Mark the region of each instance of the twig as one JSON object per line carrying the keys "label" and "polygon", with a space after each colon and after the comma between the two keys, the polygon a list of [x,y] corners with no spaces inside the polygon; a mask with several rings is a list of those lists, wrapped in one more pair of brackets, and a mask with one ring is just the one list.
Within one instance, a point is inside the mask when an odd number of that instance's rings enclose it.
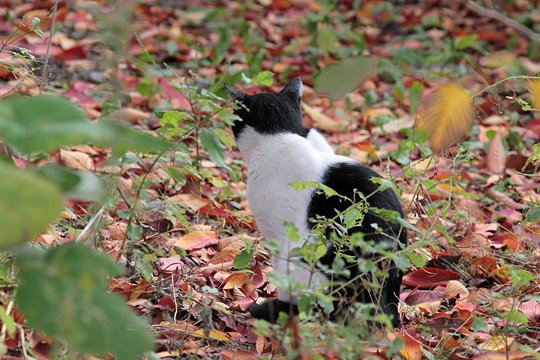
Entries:
{"label": "twig", "polygon": [[498,81],[493,84],[486,87],[481,90],[473,95],[473,97],[476,97],[486,92],[492,88],[496,87],[501,84],[507,81],[514,80],[540,80],[540,76],[519,75],[515,75],[517,76],[510,76]]}
{"label": "twig", "polygon": [[513,28],[531,40],[540,43],[540,35],[534,31],[520,23],[492,8],[487,8],[477,4],[474,0],[469,0],[464,4],[467,8],[479,14],[499,21]]}
{"label": "twig", "polygon": [[48,84],[47,79],[48,79],[47,72],[49,58],[50,54],[50,50],[55,30],[58,6],[58,0],[55,0],[52,10],[53,11],[53,15],[50,32],[49,33],[49,37],[47,45],[45,57],[42,70],[42,83],[38,90],[41,95],[42,88]]}

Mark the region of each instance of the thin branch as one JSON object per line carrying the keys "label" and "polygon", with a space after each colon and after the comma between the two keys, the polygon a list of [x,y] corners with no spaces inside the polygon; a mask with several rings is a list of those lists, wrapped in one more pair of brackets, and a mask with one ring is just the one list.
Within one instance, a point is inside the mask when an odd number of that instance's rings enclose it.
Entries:
{"label": "thin branch", "polygon": [[38,90],[41,95],[42,88],[48,84],[48,80],[47,71],[51,45],[52,45],[52,41],[55,31],[56,22],[58,9],[58,4],[59,0],[55,0],[52,10],[53,11],[53,15],[50,32],[49,33],[49,37],[43,66],[42,71],[42,83]]}
{"label": "thin branch", "polygon": [[469,0],[464,4],[467,8],[479,14],[499,21],[513,28],[517,31],[531,40],[540,43],[540,35],[531,29],[527,27],[513,19],[507,16],[492,8],[487,8],[482,6],[478,4],[473,0]]}
{"label": "thin branch", "polygon": [[486,87],[481,90],[473,95],[473,97],[476,97],[503,83],[507,81],[514,80],[540,80],[540,76],[519,75],[515,75],[517,76],[510,76],[498,81],[493,84]]}

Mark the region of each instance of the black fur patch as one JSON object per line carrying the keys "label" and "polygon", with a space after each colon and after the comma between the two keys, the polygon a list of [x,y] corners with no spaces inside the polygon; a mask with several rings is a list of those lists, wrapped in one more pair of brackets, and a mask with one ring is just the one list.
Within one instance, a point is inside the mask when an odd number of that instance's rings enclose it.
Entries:
{"label": "black fur patch", "polygon": [[307,136],[309,130],[302,125],[300,100],[291,96],[286,93],[262,93],[251,96],[247,95],[239,101],[242,105],[234,112],[243,120],[234,122],[233,131],[237,138],[247,124],[252,127],[258,132],[262,134],[269,134],[290,133],[297,134],[303,137]]}
{"label": "black fur patch", "polygon": [[270,299],[272,300],[267,300],[261,304],[254,304],[249,307],[249,312],[254,318],[261,319],[271,322],[275,322],[277,319],[280,312],[284,312],[290,315],[298,315],[298,309],[297,305],[287,302],[275,299]]}
{"label": "black fur patch", "polygon": [[[348,163],[338,163],[329,167],[326,172],[321,183],[333,189],[341,195],[353,200],[359,196],[358,192],[363,193],[371,207],[397,211],[403,218],[403,214],[400,202],[393,190],[389,189],[378,191],[379,185],[372,182],[371,178],[379,176],[376,172],[369,168],[360,164]],[[335,304],[344,309],[354,300],[366,303],[378,303],[383,312],[393,316],[393,325],[397,327],[400,323],[397,305],[399,298],[402,273],[392,264],[388,264],[388,276],[383,287],[383,291],[375,296],[361,286],[360,282],[351,285],[342,296],[348,300],[347,304]],[[357,232],[362,232],[366,241],[372,240],[376,242],[384,241],[393,244],[392,248],[399,249],[398,240],[405,245],[407,237],[406,230],[396,224],[388,222],[374,214],[367,212],[360,226],[349,230],[350,233]],[[351,206],[351,202],[336,196],[328,198],[323,194],[314,192],[308,211],[308,218],[313,219],[320,217],[331,219]],[[343,282],[347,282],[360,274],[358,266],[351,265],[347,267],[352,275],[348,278],[334,279]],[[322,261],[325,265],[331,265],[335,257],[335,249],[331,247]],[[358,249],[345,251],[346,254],[357,258],[370,255],[360,253]],[[377,224],[387,236],[376,232],[370,224]],[[311,228],[313,223],[308,224]]]}

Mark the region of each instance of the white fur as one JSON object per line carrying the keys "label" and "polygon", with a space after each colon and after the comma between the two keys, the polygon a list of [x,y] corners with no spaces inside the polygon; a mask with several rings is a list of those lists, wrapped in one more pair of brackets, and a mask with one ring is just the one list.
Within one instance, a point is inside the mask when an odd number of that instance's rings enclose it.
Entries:
{"label": "white fur", "polygon": [[[261,135],[252,128],[247,125],[238,138],[238,146],[246,158],[248,171],[247,186],[247,196],[252,210],[256,218],[259,229],[267,240],[276,239],[280,245],[280,254],[273,257],[273,267],[276,272],[289,276],[292,280],[312,289],[318,288],[318,284],[328,280],[321,272],[313,273],[306,264],[300,265],[294,265],[290,262],[292,249],[300,244],[291,243],[283,226],[286,219],[294,222],[298,231],[302,236],[304,241],[309,238],[309,230],[307,224],[307,212],[312,193],[312,189],[298,190],[289,185],[293,181],[321,181],[324,173],[328,166],[337,162],[351,162],[351,159],[336,155],[320,133],[311,129],[306,139],[293,133],[270,135]],[[285,291],[280,291],[280,299],[291,301],[291,293]]]}

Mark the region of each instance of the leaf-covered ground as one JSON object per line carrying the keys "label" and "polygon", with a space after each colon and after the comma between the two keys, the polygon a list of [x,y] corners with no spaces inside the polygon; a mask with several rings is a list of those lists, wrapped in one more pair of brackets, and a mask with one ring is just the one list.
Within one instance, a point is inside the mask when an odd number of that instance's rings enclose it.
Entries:
{"label": "leaf-covered ground", "polygon": [[[45,246],[77,240],[87,242],[125,266],[126,274],[110,281],[110,291],[123,295],[133,310],[148,319],[156,336],[156,352],[160,358],[201,358],[246,359],[286,355],[291,350],[300,350],[305,358],[342,356],[322,338],[305,340],[306,333],[317,333],[317,327],[289,325],[294,342],[282,341],[283,337],[255,332],[246,308],[260,297],[275,296],[275,286],[268,282],[269,262],[245,198],[243,163],[226,125],[228,112],[222,82],[236,83],[247,92],[275,90],[297,75],[305,84],[303,103],[305,125],[320,129],[338,153],[345,154],[392,178],[400,190],[408,222],[418,229],[410,232],[409,271],[404,278],[401,301],[402,327],[366,347],[364,355],[385,358],[392,338],[401,337],[405,346],[398,354],[406,359],[436,358],[527,359],[540,350],[540,175],[535,161],[527,161],[540,137],[539,102],[529,92],[539,85],[523,78],[540,72],[540,14],[537,1],[482,2],[466,1],[385,2],[381,1],[338,1],[336,6],[309,0],[205,1],[146,0],[133,5],[130,1],[59,1],[57,11],[51,12],[54,0],[0,2],[2,46],[0,57],[0,95],[54,92],[74,101],[92,120],[107,116],[178,143],[178,153],[125,155],[122,162],[109,162],[111,150],[86,144],[35,156],[10,155],[17,167],[34,167],[53,161],[72,169],[94,172],[110,179],[113,189],[108,199],[95,204],[70,198],[59,222],[35,240]],[[451,81],[472,92],[474,104],[474,126],[464,141],[432,157],[424,138],[413,130],[416,111],[422,96]],[[373,74],[359,63],[346,67],[353,91],[334,100],[316,91],[314,80],[324,67],[361,54],[379,58]],[[39,359],[49,358],[54,341],[37,332],[19,331],[4,341],[9,353],[3,358],[18,359],[30,354]],[[11,294],[8,287],[2,291],[2,304],[8,306]],[[29,31],[36,17],[42,20],[35,31]],[[57,31],[51,40],[48,36],[53,22]],[[452,103],[441,103],[452,113]]]}

